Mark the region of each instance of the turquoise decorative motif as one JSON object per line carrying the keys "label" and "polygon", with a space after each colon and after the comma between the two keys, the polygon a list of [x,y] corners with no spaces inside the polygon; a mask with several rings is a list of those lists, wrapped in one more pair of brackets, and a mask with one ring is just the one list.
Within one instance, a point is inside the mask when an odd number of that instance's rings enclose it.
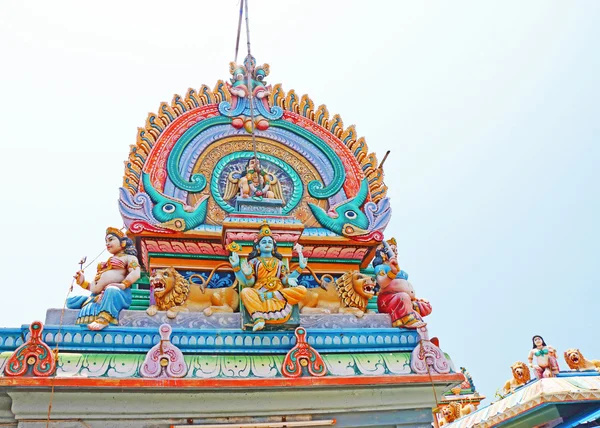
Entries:
{"label": "turquoise decorative motif", "polygon": [[[188,354],[184,356],[188,369],[185,378],[208,379],[239,378],[282,378],[281,368],[285,355],[192,355]],[[144,361],[144,354],[137,353],[76,353],[62,352],[56,366],[56,376],[78,378],[141,378],[140,371]],[[322,355],[329,376],[394,375],[410,375],[410,352],[383,352],[364,354],[336,354]],[[10,354],[5,352],[0,357],[0,367],[5,364]]]}
{"label": "turquoise decorative motif", "polygon": [[196,124],[186,131],[179,139],[173,148],[168,158],[167,165],[167,170],[168,176],[175,186],[192,193],[197,193],[202,191],[207,186],[206,178],[200,174],[193,174],[188,182],[182,177],[179,171],[179,166],[182,154],[190,143],[197,135],[213,126],[231,123],[230,117],[212,117],[204,120]]}
{"label": "turquoise decorative motif", "polygon": [[251,111],[250,104],[252,101],[255,116],[262,116],[267,119],[271,120],[280,119],[283,114],[283,109],[277,105],[270,107],[267,101],[267,96],[272,88],[266,85],[265,79],[269,73],[269,68],[268,64],[257,66],[255,58],[249,55],[245,59],[243,65],[235,64],[230,64],[230,71],[232,75],[229,86],[229,91],[232,95],[232,102],[222,101],[218,107],[220,113],[225,116],[232,117],[243,115],[244,116],[251,116]]}
{"label": "turquoise decorative motif", "polygon": [[[187,328],[185,330],[175,329],[171,341],[185,353],[205,354],[212,355],[217,347],[222,354],[286,354],[294,343],[294,333],[289,331],[266,332],[259,335],[251,332],[241,332],[237,329]],[[156,327],[139,327],[111,326],[100,332],[93,332],[78,326],[64,326],[59,330],[59,326],[47,326],[44,331],[44,342],[53,349],[58,339],[61,350],[72,352],[112,352],[119,353],[136,352],[144,354],[158,342]],[[358,327],[349,329],[311,329],[307,342],[323,353],[346,353],[403,352],[412,351],[417,345],[420,336],[415,330],[392,328],[371,328],[367,330]],[[13,353],[18,346],[2,348]],[[5,335],[4,331],[0,328],[0,334]],[[26,326],[21,332],[27,331]]]}
{"label": "turquoise decorative motif", "polygon": [[365,214],[360,209],[366,200],[368,193],[368,181],[365,177],[361,183],[359,191],[355,197],[339,204],[329,209],[337,214],[335,217],[328,214],[321,208],[313,204],[309,204],[312,213],[322,226],[340,235],[347,235],[358,234],[355,232],[362,232],[367,233],[367,229],[369,225],[369,220]]}
{"label": "turquoise decorative motif", "polygon": [[307,187],[309,194],[317,199],[326,199],[332,197],[340,191],[346,178],[345,170],[340,158],[330,146],[326,144],[323,140],[299,126],[283,120],[271,121],[271,127],[285,129],[303,138],[315,146],[326,156],[332,167],[334,174],[332,182],[326,187],[320,182],[315,180],[310,182]]}
{"label": "turquoise decorative motif", "polygon": [[193,229],[204,222],[206,215],[208,198],[204,197],[195,207],[187,207],[180,201],[168,197],[157,191],[152,185],[148,173],[142,173],[142,178],[145,192],[147,193],[154,204],[152,212],[157,221],[161,222],[163,226],[182,231]]}

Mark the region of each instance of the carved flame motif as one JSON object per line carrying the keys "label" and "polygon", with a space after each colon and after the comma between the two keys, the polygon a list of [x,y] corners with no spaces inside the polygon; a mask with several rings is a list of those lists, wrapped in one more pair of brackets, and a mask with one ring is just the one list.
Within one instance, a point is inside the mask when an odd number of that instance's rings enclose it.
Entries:
{"label": "carved flame motif", "polygon": [[182,353],[177,347],[170,342],[170,338],[172,331],[171,325],[166,324],[159,326],[160,342],[151,349],[147,354],[143,364],[140,369],[140,373],[143,377],[152,378],[180,378],[186,376],[188,368]]}
{"label": "carved flame motif", "polygon": [[423,327],[418,330],[421,339],[419,343],[412,352],[410,365],[412,370],[418,374],[436,373],[441,374],[445,374],[450,373],[450,366],[442,350],[428,339],[427,327]]}
{"label": "carved flame motif", "polygon": [[49,347],[42,341],[43,324],[39,321],[35,321],[29,326],[30,334],[30,339],[18,348],[8,360],[4,370],[6,376],[31,376],[46,377],[50,376],[55,372],[56,366],[56,357]]}
{"label": "carved flame motif", "polygon": [[282,374],[287,377],[295,378],[302,376],[302,368],[305,366],[311,376],[319,377],[327,375],[327,369],[319,353],[306,342],[306,331],[302,326],[295,329],[296,340],[296,344],[287,354],[284,360],[282,368]]}

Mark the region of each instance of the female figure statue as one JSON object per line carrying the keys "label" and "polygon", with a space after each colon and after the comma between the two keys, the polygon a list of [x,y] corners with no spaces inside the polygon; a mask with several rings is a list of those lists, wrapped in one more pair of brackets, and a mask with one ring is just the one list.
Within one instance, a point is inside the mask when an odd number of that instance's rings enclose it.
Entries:
{"label": "female figure statue", "polygon": [[[560,372],[556,355],[556,350],[552,347],[547,345],[542,337],[538,335],[532,337],[533,347],[528,356],[529,365],[534,371],[538,379],[554,377]],[[533,364],[534,355],[536,358],[536,365]]]}
{"label": "female figure statue", "polygon": [[68,299],[67,304],[68,309],[80,309],[76,324],[88,324],[89,330],[100,330],[111,324],[118,324],[118,317],[121,310],[126,309],[130,306],[132,299],[131,285],[139,279],[141,274],[136,250],[131,240],[127,238],[123,232],[115,228],[107,228],[105,237],[106,247],[111,256],[107,262],[97,264],[97,273],[93,281],[89,282],[85,280],[83,271],[79,271],[75,276],[76,283],[84,289],[91,291],[91,295],[72,296]]}
{"label": "female figure statue", "polygon": [[277,252],[277,246],[269,227],[266,223],[261,228],[254,245],[253,251],[249,254],[247,261],[241,261],[237,253],[233,250],[230,261],[237,279],[245,287],[241,291],[240,296],[246,309],[254,321],[253,331],[262,330],[266,324],[281,324],[287,322],[291,316],[293,305],[297,304],[306,295],[306,287],[297,285],[297,279],[301,272],[307,265],[307,260],[299,250],[299,268],[289,274],[287,267],[282,261],[282,255]]}

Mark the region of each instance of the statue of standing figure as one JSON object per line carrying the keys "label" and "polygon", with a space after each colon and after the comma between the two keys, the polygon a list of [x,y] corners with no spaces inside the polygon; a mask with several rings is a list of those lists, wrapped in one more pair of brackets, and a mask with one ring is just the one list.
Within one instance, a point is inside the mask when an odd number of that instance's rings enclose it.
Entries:
{"label": "statue of standing figure", "polygon": [[271,229],[268,224],[263,224],[260,229],[258,236],[254,243],[252,252],[248,256],[247,261],[240,260],[238,253],[233,250],[229,259],[238,280],[243,285],[240,295],[245,308],[253,319],[253,331],[262,330],[266,324],[282,324],[288,321],[291,317],[293,306],[299,303],[307,292],[306,287],[297,285],[297,279],[302,271],[307,265],[307,260],[299,250],[299,267],[292,272],[288,272],[288,268],[282,261],[283,257],[277,250],[277,244],[272,235]]}
{"label": "statue of standing figure", "polygon": [[75,278],[77,284],[84,289],[91,291],[91,295],[82,295],[70,297],[67,301],[67,308],[72,309],[80,309],[76,324],[88,324],[89,330],[101,330],[111,324],[118,325],[118,318],[121,310],[129,308],[132,300],[131,285],[137,281],[141,275],[140,265],[136,256],[137,252],[132,242],[123,232],[115,228],[107,228],[105,238],[106,249],[112,256],[105,262],[99,263],[95,277],[91,282],[86,280],[82,270],[76,273]]}
{"label": "statue of standing figure", "polygon": [[[528,356],[529,366],[532,368],[538,379],[553,377],[555,377],[560,371],[556,354],[556,350],[552,347],[546,344],[543,338],[536,334],[532,339],[532,343],[533,347]],[[536,363],[534,366],[533,362],[534,356],[536,359]]]}

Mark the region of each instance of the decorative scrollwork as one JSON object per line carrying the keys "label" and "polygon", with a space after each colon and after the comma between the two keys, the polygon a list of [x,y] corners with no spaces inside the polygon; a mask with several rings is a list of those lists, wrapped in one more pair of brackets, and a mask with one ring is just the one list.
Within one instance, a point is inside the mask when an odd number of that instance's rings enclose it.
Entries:
{"label": "decorative scrollwork", "polygon": [[35,321],[29,326],[30,334],[30,339],[16,350],[8,360],[5,366],[4,371],[5,375],[10,376],[31,376],[46,377],[50,376],[55,372],[56,366],[56,357],[49,347],[42,341],[43,324],[39,321]]}
{"label": "decorative scrollwork", "polygon": [[143,166],[153,146],[169,124],[185,113],[200,107],[225,101],[232,101],[229,92],[223,89],[225,83],[219,80],[212,91],[204,84],[199,91],[189,88],[184,98],[178,94],[174,95],[170,105],[164,102],[160,104],[158,114],[150,113],[147,118],[145,126],[138,129],[136,144],[132,145],[128,159],[125,163],[125,172],[122,186],[132,194],[137,192]]}
{"label": "decorative scrollwork", "polygon": [[140,373],[142,377],[151,378],[179,378],[184,377],[187,373],[188,368],[181,350],[170,342],[170,338],[172,331],[170,324],[162,324],[159,328],[160,342],[156,345],[147,353],[143,364],[140,369]]}
{"label": "decorative scrollwork", "polygon": [[[383,182],[384,174],[374,153],[369,153],[364,137],[358,137],[354,125],[344,128],[343,121],[339,115],[330,116],[326,106],[321,105],[315,109],[315,103],[306,95],[299,96],[292,89],[286,93],[278,83],[270,91],[265,88],[254,88],[263,92],[256,100],[256,113],[271,121],[271,125],[282,122],[289,123],[285,120],[279,120],[284,112],[289,112],[307,119],[330,132],[332,136],[342,141],[356,159],[369,183],[370,200],[376,203],[386,197],[387,187]],[[230,90],[232,85],[219,80],[213,90],[204,85],[199,90],[189,89],[184,97],[175,94],[170,104],[162,102],[157,113],[149,114],[144,127],[138,129],[136,144],[131,147],[129,157],[125,163],[125,174],[122,186],[132,194],[137,193],[142,171],[152,148],[166,128],[181,115],[204,106],[217,104],[222,119],[230,120],[243,110],[247,110],[249,99],[242,97],[233,97]],[[169,157],[168,170],[169,177],[178,188],[193,193],[199,193],[206,185],[206,179],[202,176],[191,176],[189,181],[182,178],[177,170],[180,153],[186,147],[178,142],[177,147]],[[342,167],[339,174],[337,173],[332,183],[326,184],[316,181],[309,183],[308,189],[311,196],[318,199],[327,199],[340,190],[345,178]],[[268,65],[256,67],[256,73],[260,70],[268,75]],[[182,138],[191,136],[187,131]],[[331,154],[323,152],[328,158]],[[312,132],[306,132],[316,138]],[[340,165],[334,165],[335,170]],[[197,128],[193,133],[198,134]]]}
{"label": "decorative scrollwork", "polygon": [[421,339],[419,343],[412,352],[410,366],[413,371],[418,374],[425,374],[433,372],[440,374],[445,374],[450,373],[450,366],[442,350],[431,342],[428,337],[427,329],[425,326],[418,329]]}
{"label": "decorative scrollwork", "polygon": [[314,144],[327,158],[331,164],[334,172],[333,180],[326,186],[322,183],[318,181],[312,181],[308,184],[307,188],[310,195],[318,199],[326,199],[336,194],[342,187],[346,178],[345,168],[340,158],[331,147],[322,140],[310,132],[292,123],[283,120],[273,121],[271,126],[277,128],[285,129],[302,137]]}
{"label": "decorative scrollwork", "polygon": [[305,367],[311,376],[319,377],[327,375],[327,369],[323,360],[319,353],[311,346],[306,342],[306,329],[302,327],[297,327],[295,331],[296,341],[296,345],[287,353],[282,366],[282,373],[284,376],[294,378],[302,376],[302,368]]}

